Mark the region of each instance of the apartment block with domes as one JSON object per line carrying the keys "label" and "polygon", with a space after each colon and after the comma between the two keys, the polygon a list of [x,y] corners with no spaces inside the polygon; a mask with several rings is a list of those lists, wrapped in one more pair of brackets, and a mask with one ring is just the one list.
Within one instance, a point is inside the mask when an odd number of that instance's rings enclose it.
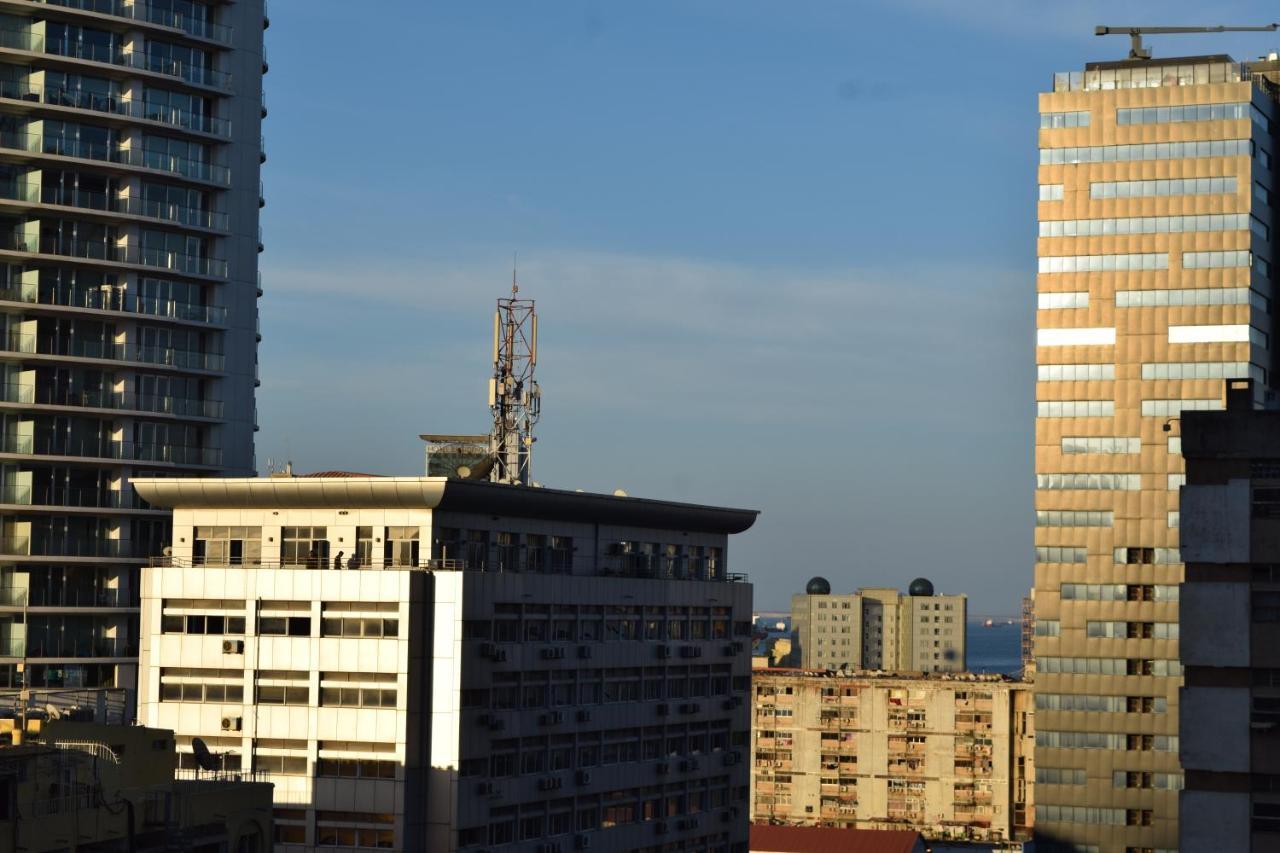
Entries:
{"label": "apartment block with domes", "polygon": [[803,669],[841,669],[916,672],[958,672],[966,670],[965,641],[967,595],[936,595],[933,583],[922,577],[912,581],[905,595],[893,588],[864,588],[848,594],[833,594],[828,579],[814,576],[807,585],[805,593],[792,596],[792,664]]}

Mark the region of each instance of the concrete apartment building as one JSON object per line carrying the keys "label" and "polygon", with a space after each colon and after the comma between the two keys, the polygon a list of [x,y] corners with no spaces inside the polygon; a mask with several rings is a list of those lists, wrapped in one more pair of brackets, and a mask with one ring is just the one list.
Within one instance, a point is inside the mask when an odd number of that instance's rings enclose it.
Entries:
{"label": "concrete apartment building", "polygon": [[139,568],[169,540],[169,513],[139,500],[127,484],[134,476],[238,474],[254,472],[260,181],[265,19],[263,0],[206,3],[201,0],[0,0],[0,419],[0,688],[133,688],[136,678]]}
{"label": "concrete apartment building", "polygon": [[1030,686],[998,675],[948,674],[908,677],[868,673],[847,675],[798,670],[755,670],[753,677],[754,701],[752,795],[752,822],[872,829],[914,829],[931,839],[1008,840],[1027,838],[1031,824],[1034,736]]}
{"label": "concrete apartment building", "polygon": [[749,800],[751,587],[726,564],[728,535],[750,527],[756,512],[432,477],[373,477],[332,473],[310,477],[135,480],[134,485],[147,502],[174,510],[173,555],[143,572],[140,717],[147,724],[174,728],[181,751],[198,735],[232,767],[268,773],[275,786],[275,841],[280,852],[351,845],[413,851],[747,850]]}
{"label": "concrete apartment building", "polygon": [[1259,853],[1280,848],[1280,568],[1280,410],[1256,411],[1249,379],[1229,382],[1227,411],[1186,413],[1181,424],[1187,480],[1181,494],[1182,552],[1187,571],[1181,598],[1181,621],[1186,630],[1181,648],[1186,680],[1181,692],[1181,760],[1187,782],[1180,798],[1180,849],[1186,853],[1224,850]]}
{"label": "concrete apartment building", "polygon": [[805,593],[792,596],[792,636],[791,663],[803,669],[840,669],[936,672],[958,672],[966,670],[965,635],[967,599],[966,595],[935,595],[932,582],[920,577],[911,582],[907,596],[892,588],[865,588],[849,594],[832,594],[829,581],[817,576],[809,581]]}
{"label": "concrete apartment building", "polygon": [[1039,95],[1039,203],[1035,492],[1035,633],[1038,773],[1036,828],[1038,844],[1060,841],[1079,853],[1129,853],[1178,847],[1179,753],[1179,585],[1183,579],[1178,491],[1184,480],[1180,416],[1187,411],[1221,409],[1223,379],[1255,378],[1259,395],[1272,379],[1274,228],[1277,110],[1272,61],[1242,64],[1217,56],[1088,63],[1083,71],[1056,75],[1052,91]]}

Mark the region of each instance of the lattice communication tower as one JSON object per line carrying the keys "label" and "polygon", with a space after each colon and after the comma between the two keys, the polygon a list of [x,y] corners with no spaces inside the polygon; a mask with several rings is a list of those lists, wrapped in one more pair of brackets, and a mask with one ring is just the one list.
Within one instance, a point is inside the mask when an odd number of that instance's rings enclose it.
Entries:
{"label": "lattice communication tower", "polygon": [[490,481],[510,484],[529,485],[532,449],[535,440],[533,429],[540,415],[540,391],[534,375],[537,359],[537,318],[534,300],[518,299],[518,287],[513,278],[511,297],[498,299],[494,322],[493,357],[494,371],[489,388],[489,403],[493,419],[489,445],[494,461],[490,474]]}

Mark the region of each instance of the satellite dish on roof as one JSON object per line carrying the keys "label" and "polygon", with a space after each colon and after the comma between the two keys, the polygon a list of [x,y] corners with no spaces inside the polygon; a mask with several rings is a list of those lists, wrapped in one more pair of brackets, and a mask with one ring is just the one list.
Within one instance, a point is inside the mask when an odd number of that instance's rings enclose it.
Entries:
{"label": "satellite dish on roof", "polygon": [[196,761],[201,769],[209,771],[214,771],[219,769],[219,760],[211,753],[203,739],[195,736],[192,740],[192,750]]}

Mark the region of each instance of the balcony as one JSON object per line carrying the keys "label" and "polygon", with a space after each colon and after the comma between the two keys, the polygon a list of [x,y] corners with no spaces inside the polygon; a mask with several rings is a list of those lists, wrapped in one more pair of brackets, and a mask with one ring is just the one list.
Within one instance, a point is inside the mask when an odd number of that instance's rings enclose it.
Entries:
{"label": "balcony", "polygon": [[149,444],[113,441],[104,437],[76,439],[59,436],[21,436],[12,434],[0,436],[0,453],[27,455],[101,459],[116,462],[130,461],[188,466],[217,467],[222,464],[222,451],[217,448],[156,443]]}
{"label": "balcony", "polygon": [[221,354],[134,344],[64,338],[53,338],[47,335],[31,334],[12,331],[7,334],[0,333],[0,351],[22,354],[115,361],[164,366],[182,370],[219,371],[225,369],[225,356]]}
{"label": "balcony", "polygon": [[0,383],[0,402],[23,405],[41,405],[143,412],[183,417],[218,419],[223,418],[223,402],[170,396],[129,394],[100,389],[86,390],[75,390],[43,384],[21,383]]}
{"label": "balcony", "polygon": [[33,3],[45,4],[64,8],[87,11],[144,22],[180,31],[191,36],[227,45],[231,44],[233,32],[231,27],[215,24],[203,19],[138,0],[127,5],[123,0],[32,0]]}
{"label": "balcony", "polygon": [[56,486],[48,483],[33,486],[15,485],[0,485],[0,504],[19,506],[94,508],[147,510],[151,508],[130,492],[99,488]]}
{"label": "balcony", "polygon": [[160,123],[169,127],[229,139],[231,135],[231,121],[135,99],[128,99],[115,95],[73,90],[18,81],[0,80],[0,98],[32,104],[60,107],[110,114],[131,119]]}
{"label": "balcony", "polygon": [[84,557],[129,558],[130,550],[129,541],[81,536],[14,535],[0,536],[0,554],[22,557]]}
{"label": "balcony", "polygon": [[136,608],[140,605],[136,597],[130,599],[121,589],[85,588],[63,588],[50,590],[39,587],[35,588],[0,587],[0,607],[53,608]]}
{"label": "balcony", "polygon": [[44,137],[38,134],[6,130],[0,132],[0,148],[56,156],[71,157],[142,168],[223,186],[231,186],[230,169],[204,162],[144,149],[120,148],[77,140],[67,140],[57,137]]}
{"label": "balcony", "polygon": [[[125,292],[118,288],[104,288],[80,291],[30,288],[24,289],[0,287],[0,301],[18,302],[31,305],[46,305],[100,311],[114,311],[198,323],[225,325],[227,313],[224,307],[181,302],[169,299],[160,299]],[[200,361],[210,366],[198,368],[216,371],[224,369],[225,357],[219,354],[202,354]],[[148,349],[168,353],[160,363],[177,365],[175,353],[191,351]]]}
{"label": "balcony", "polygon": [[179,274],[227,279],[229,266],[225,260],[192,255],[155,248],[116,244],[105,241],[85,241],[44,237],[36,240],[19,233],[0,234],[0,250],[51,255],[94,261],[101,261],[162,269]]}
{"label": "balcony", "polygon": [[73,59],[89,61],[158,74],[199,86],[229,90],[231,85],[231,75],[208,67],[195,65],[138,51],[127,52],[118,46],[102,45],[67,39],[50,39],[23,29],[0,28],[0,47]]}
{"label": "balcony", "polygon": [[61,633],[50,637],[32,636],[30,630],[25,642],[27,659],[46,658],[123,658],[138,657],[138,643],[122,638],[99,638],[78,636],[76,632]]}
{"label": "balcony", "polygon": [[128,196],[118,196],[86,191],[45,191],[39,186],[20,186],[16,184],[0,187],[0,199],[31,204],[53,205],[79,210],[127,215],[178,225],[226,232],[229,228],[229,216],[224,213]]}

